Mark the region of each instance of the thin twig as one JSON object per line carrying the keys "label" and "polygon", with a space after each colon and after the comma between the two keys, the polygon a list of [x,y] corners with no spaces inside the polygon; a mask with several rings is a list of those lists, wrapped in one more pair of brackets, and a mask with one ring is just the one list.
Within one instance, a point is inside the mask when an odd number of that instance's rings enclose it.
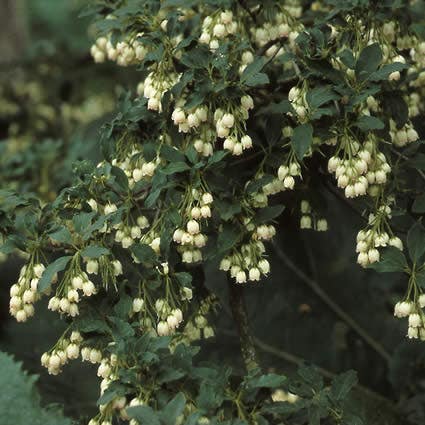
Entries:
{"label": "thin twig", "polygon": [[[302,366],[306,361],[302,358],[287,352],[279,349],[273,346],[266,343],[257,337],[253,337],[254,344],[260,349],[265,352],[273,355],[298,366]],[[366,395],[379,401],[386,404],[390,408],[395,412],[397,410],[393,408],[394,403],[392,401],[377,393],[364,386],[357,384],[355,388]],[[314,365],[321,375],[329,379],[335,378],[338,375],[321,367]]]}
{"label": "thin twig", "polygon": [[350,316],[342,310],[340,306],[334,302],[324,290],[320,287],[318,283],[309,277],[297,266],[290,260],[279,246],[274,241],[273,245],[277,255],[300,279],[306,283],[321,300],[342,320],[348,325],[373,349],[388,363],[391,359],[391,355],[386,351],[384,347],[371,336]]}
{"label": "thin twig", "polygon": [[251,18],[254,22],[256,25],[257,23],[257,17],[255,15],[249,8],[246,4],[245,0],[238,0],[238,2],[243,9],[249,14]]}
{"label": "thin twig", "polygon": [[[280,349],[265,342],[261,339],[255,336],[252,336],[253,344],[259,349],[266,353],[268,353],[282,359],[299,367],[306,363],[306,359]],[[389,408],[395,412],[398,412],[394,407],[394,403],[382,395],[360,384],[358,384],[354,387],[365,395],[385,403]],[[328,379],[334,379],[337,375],[337,374],[314,364],[314,366],[322,376]],[[234,337],[235,332],[224,329],[220,329],[220,333],[224,335]],[[232,317],[232,315],[227,306],[223,304],[222,309],[227,316]]]}
{"label": "thin twig", "polygon": [[[327,180],[325,180],[325,182],[324,187],[332,194],[342,202],[361,218],[364,222],[368,223],[368,218],[355,208],[349,200],[343,195]],[[399,228],[392,224],[391,226],[394,231],[401,234],[405,234],[408,233],[404,230]]]}
{"label": "thin twig", "polygon": [[[399,153],[396,149],[392,148],[391,151],[395,154],[401,158],[405,160],[409,160],[410,158],[400,152]],[[418,173],[422,178],[424,181],[425,179],[425,173],[421,170],[417,168],[415,168]]]}
{"label": "thin twig", "polygon": [[229,278],[228,280],[229,300],[231,310],[233,318],[236,324],[239,336],[242,354],[247,371],[249,372],[259,367],[257,356],[251,333],[250,333],[244,297],[243,296],[243,287],[236,284]]}
{"label": "thin twig", "polygon": [[283,36],[269,41],[257,50],[256,55],[257,56],[262,56],[269,48],[278,43],[281,44],[285,41],[287,40],[287,36]]}

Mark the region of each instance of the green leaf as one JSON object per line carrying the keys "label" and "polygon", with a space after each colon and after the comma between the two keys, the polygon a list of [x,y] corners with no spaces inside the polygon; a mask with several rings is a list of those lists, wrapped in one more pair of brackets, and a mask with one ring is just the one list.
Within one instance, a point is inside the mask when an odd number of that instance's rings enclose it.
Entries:
{"label": "green leaf", "polygon": [[187,421],[183,424],[186,425],[199,425],[199,420],[202,416],[202,412],[195,412],[189,415],[187,419]]}
{"label": "green leaf", "polygon": [[227,156],[229,152],[224,150],[220,151],[216,151],[208,160],[206,168],[207,168],[217,163],[221,162],[223,158]]}
{"label": "green leaf", "polygon": [[292,146],[296,155],[299,160],[301,160],[311,146],[313,141],[313,128],[310,123],[300,125],[294,129],[293,134],[291,140]]}
{"label": "green leaf", "polygon": [[112,401],[116,398],[120,397],[126,394],[126,388],[118,383],[114,382],[113,381],[99,398],[97,401],[98,406],[110,403]]}
{"label": "green leaf", "polygon": [[357,77],[361,80],[365,79],[372,73],[377,70],[382,61],[382,54],[381,49],[378,43],[374,43],[364,48],[361,52],[356,64],[355,69],[355,73]]}
{"label": "green leaf", "polygon": [[208,410],[218,408],[222,403],[224,399],[224,388],[219,383],[215,384],[211,382],[203,381],[201,384],[199,394],[196,400],[197,406],[202,409]]}
{"label": "green leaf", "polygon": [[250,181],[248,184],[246,188],[246,192],[249,194],[253,194],[257,192],[261,189],[266,185],[270,183],[274,180],[275,176],[269,175],[264,175],[258,179]]}
{"label": "green leaf", "polygon": [[175,425],[178,417],[182,414],[186,403],[186,399],[184,395],[180,392],[168,403],[162,411],[160,416],[161,422],[165,425]]}
{"label": "green leaf", "polygon": [[133,245],[130,248],[131,251],[140,262],[145,263],[153,263],[157,260],[157,256],[155,252],[149,245],[140,243],[138,243]]}
{"label": "green leaf", "polygon": [[421,269],[423,270],[416,270],[415,273],[416,283],[423,289],[425,289],[425,269]]}
{"label": "green leaf", "polygon": [[280,387],[286,382],[287,378],[284,376],[272,373],[269,373],[255,378],[248,381],[248,388],[275,388]]}
{"label": "green leaf", "polygon": [[403,97],[404,93],[400,91],[392,91],[383,97],[382,103],[383,107],[385,116],[387,116],[394,119],[399,129],[409,120],[409,109],[407,103]]}
{"label": "green leaf", "polygon": [[265,73],[258,73],[249,77],[244,81],[246,85],[250,86],[251,87],[255,87],[255,86],[268,84],[270,80],[269,79],[268,75]]}
{"label": "green leaf", "polygon": [[172,147],[168,145],[163,145],[161,148],[160,156],[170,162],[185,162],[185,155],[177,149]]}
{"label": "green leaf", "polygon": [[165,368],[158,374],[157,379],[157,383],[160,385],[166,383],[172,382],[177,380],[180,379],[186,375],[182,370],[180,370],[173,368]]}
{"label": "green leaf", "polygon": [[342,420],[341,425],[365,425],[365,423],[361,418],[356,415],[350,413],[347,415],[344,414],[344,416]]}
{"label": "green leaf", "polygon": [[331,398],[336,402],[340,402],[345,400],[352,388],[356,385],[358,381],[356,372],[351,370],[337,376],[333,379],[331,389]]}
{"label": "green leaf", "polygon": [[137,406],[133,407],[126,408],[127,413],[130,418],[135,419],[141,424],[157,425],[161,425],[160,419],[155,411],[151,407],[147,406]]}
{"label": "green leaf", "polygon": [[407,162],[407,165],[412,168],[421,170],[425,170],[425,154],[421,153],[419,153],[417,154]]}
{"label": "green leaf", "polygon": [[92,211],[94,212],[85,213],[87,212],[82,212],[74,216],[72,220],[73,222],[74,228],[77,233],[81,235],[84,235],[87,229],[91,223],[92,218],[96,215],[96,212]]}
{"label": "green leaf", "polygon": [[418,196],[415,200],[412,206],[412,211],[415,213],[421,214],[425,213],[425,193],[422,193],[424,194]]}
{"label": "green leaf", "polygon": [[166,175],[171,175],[177,173],[183,172],[191,169],[191,168],[187,163],[183,162],[174,162],[176,163],[171,163],[165,167],[161,169],[161,172]]}
{"label": "green leaf", "polygon": [[284,211],[285,207],[284,205],[274,205],[276,206],[271,206],[260,209],[257,213],[255,217],[255,222],[258,224],[262,223],[267,222],[281,215],[282,212]]}
{"label": "green leaf", "polygon": [[190,273],[184,272],[178,272],[174,274],[174,276],[182,286],[190,286],[190,285],[192,281],[192,276]]}
{"label": "green leaf", "polygon": [[306,98],[309,105],[312,110],[316,109],[325,104],[331,101],[339,98],[339,95],[333,91],[332,87],[328,86],[324,86],[322,87],[317,87],[313,89],[308,92]]}
{"label": "green leaf", "polygon": [[60,410],[55,406],[41,407],[41,401],[44,405],[45,400],[41,400],[35,384],[37,380],[37,376],[30,376],[22,370],[22,364],[14,361],[12,357],[5,353],[0,352],[0,386],[4,389],[0,394],[0,406],[1,418],[0,422],[4,425],[72,425],[71,419],[65,418]]}
{"label": "green leaf", "polygon": [[285,114],[290,112],[294,112],[294,110],[291,104],[287,99],[284,99],[278,103],[272,102],[258,111],[258,115],[265,115],[274,114],[278,115]]}
{"label": "green leaf", "polygon": [[110,321],[111,325],[110,327],[112,332],[113,337],[115,341],[125,338],[133,337],[135,333],[134,329],[132,327],[128,321],[117,317],[109,316],[108,319]]}
{"label": "green leaf", "polygon": [[70,232],[67,227],[63,226],[60,226],[57,230],[47,235],[53,240],[62,243],[71,243],[72,239],[71,233]]}
{"label": "green leaf", "polygon": [[110,254],[110,250],[108,248],[100,246],[93,245],[87,247],[81,251],[81,255],[84,257],[91,258],[98,258],[103,255],[107,255]]}
{"label": "green leaf", "polygon": [[202,46],[198,46],[187,52],[182,56],[180,62],[186,66],[190,69],[198,69],[207,68],[210,62],[211,57],[210,53],[206,47]]}
{"label": "green leaf", "polygon": [[314,390],[319,391],[323,389],[324,385],[323,376],[319,373],[318,369],[312,366],[303,366],[299,368],[297,373],[305,382],[311,386],[310,391]]}
{"label": "green leaf", "polygon": [[64,256],[57,259],[46,268],[43,273],[38,284],[38,292],[42,292],[49,287],[53,278],[55,274],[65,269],[65,268],[69,262],[73,257],[71,256]]}
{"label": "green leaf", "polygon": [[265,65],[265,59],[261,57],[255,59],[252,63],[247,66],[241,76],[241,82],[246,85],[252,87],[259,85],[268,84],[269,80],[268,75],[262,72],[261,71]]}
{"label": "green leaf", "polygon": [[397,71],[401,71],[408,68],[409,67],[405,64],[397,62],[394,63],[388,64],[387,64],[383,66],[378,70],[372,73],[368,78],[369,81],[378,82],[378,81],[387,80],[390,74]]}
{"label": "green leaf", "polygon": [[407,266],[407,261],[402,251],[395,247],[389,247],[383,248],[381,255],[380,261],[369,265],[368,268],[372,268],[378,272],[403,272]]}
{"label": "green leaf", "polygon": [[344,65],[346,65],[348,68],[353,69],[355,68],[355,64],[356,62],[353,54],[351,50],[347,49],[346,49],[341,53],[340,52],[339,57]]}
{"label": "green leaf", "polygon": [[128,179],[125,173],[121,168],[114,166],[111,169],[111,175],[115,178],[114,182],[116,186],[118,186],[119,189],[123,191],[127,191],[129,186],[128,185]]}
{"label": "green leaf", "polygon": [[321,423],[321,408],[314,405],[311,405],[308,411],[309,425],[320,425]]}
{"label": "green leaf", "polygon": [[367,132],[371,130],[380,130],[384,128],[384,124],[381,120],[376,117],[364,115],[360,117],[354,125],[364,132]]}
{"label": "green leaf", "polygon": [[425,229],[421,222],[416,222],[411,228],[408,233],[407,238],[407,246],[411,260],[415,263],[419,261],[422,256],[425,252]]}
{"label": "green leaf", "polygon": [[225,254],[229,250],[234,247],[240,237],[240,235],[236,230],[231,224],[225,224],[222,231],[219,233],[217,241],[217,249],[215,253],[218,256]]}
{"label": "green leaf", "polygon": [[233,201],[221,200],[218,199],[214,201],[214,202],[217,208],[221,218],[225,221],[227,221],[233,217],[241,212],[241,206],[240,202],[236,201],[232,202]]}

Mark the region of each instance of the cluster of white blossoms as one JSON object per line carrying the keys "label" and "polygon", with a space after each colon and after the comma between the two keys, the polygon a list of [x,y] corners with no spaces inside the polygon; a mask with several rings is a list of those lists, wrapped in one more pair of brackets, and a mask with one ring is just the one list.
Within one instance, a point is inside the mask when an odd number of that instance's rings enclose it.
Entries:
{"label": "cluster of white blossoms", "polygon": [[189,320],[188,321],[183,331],[184,336],[189,342],[193,341],[197,341],[202,338],[207,339],[215,336],[214,330],[208,323],[207,317],[213,308],[214,302],[213,297],[207,297],[201,301],[200,305],[199,310],[195,317]]}
{"label": "cluster of white blossoms", "polygon": [[[290,89],[288,95],[288,99],[292,106],[294,110],[299,121],[303,124],[306,120],[308,111],[308,104],[306,98],[306,91],[295,86]],[[290,111],[287,115],[293,115]]]}
{"label": "cluster of white blossoms", "polygon": [[184,111],[184,104],[185,100],[182,99],[176,102],[176,106],[172,113],[171,117],[175,125],[179,127],[179,132],[185,133],[189,133],[193,129],[197,131],[201,124],[208,121],[208,117],[209,111],[208,106],[205,105],[199,106],[188,111]]}
{"label": "cluster of white blossoms", "polygon": [[167,336],[173,334],[183,321],[183,314],[181,308],[172,308],[166,299],[158,299],[155,304],[155,308],[158,318],[158,322],[156,327],[156,331],[159,336]]}
{"label": "cluster of white blossoms", "polygon": [[[385,49],[383,49],[384,53],[384,62],[391,63],[400,63],[405,64],[406,60],[403,56],[399,55],[395,55],[391,57],[387,60],[385,60]],[[390,81],[399,81],[401,77],[401,75],[400,71],[395,71],[391,73],[390,73],[388,77],[389,82]]]}
{"label": "cluster of white blossoms", "polygon": [[25,322],[30,317],[34,315],[34,304],[39,298],[37,291],[39,281],[45,269],[44,265],[40,263],[32,265],[32,263],[29,265],[24,265],[21,269],[17,283],[13,284],[10,289],[10,295],[9,310],[11,315],[15,317],[18,322]]}
{"label": "cluster of white blossoms", "polygon": [[186,208],[188,218],[190,219],[186,222],[185,228],[179,228],[174,231],[173,240],[179,245],[178,250],[182,257],[182,261],[185,263],[195,263],[202,260],[202,254],[201,250],[206,244],[207,240],[207,236],[201,232],[201,227],[200,220],[211,218],[211,208],[210,206],[213,202],[213,196],[208,192],[201,193],[197,190],[192,190],[191,193],[193,199]]}
{"label": "cluster of white blossoms", "polygon": [[344,135],[341,142],[343,147],[349,145],[352,153],[345,159],[335,156],[331,157],[328,162],[328,171],[335,174],[337,181],[338,187],[345,189],[345,197],[352,198],[368,194],[373,196],[376,190],[376,185],[381,185],[387,182],[387,175],[391,170],[384,154],[377,151],[375,141],[371,139],[362,146],[356,141],[354,141]]}
{"label": "cluster of white blossoms", "polygon": [[356,242],[357,240],[356,251],[358,255],[357,261],[363,268],[380,260],[380,254],[378,248],[382,247],[391,246],[398,248],[399,250],[403,250],[403,244],[400,238],[391,235],[386,231],[381,229],[385,226],[386,220],[391,218],[391,208],[387,205],[381,205],[375,214],[369,214],[368,224],[369,228],[366,230],[360,230],[357,235]]}
{"label": "cluster of white blossoms", "polygon": [[[235,279],[236,283],[245,283],[248,281],[259,281],[262,275],[267,275],[270,270],[270,264],[263,256],[265,249],[263,242],[256,240],[253,237],[252,241],[241,246],[239,250],[233,250],[231,254],[223,258],[220,264],[220,270],[229,271],[231,277]],[[268,229],[267,234],[267,238],[272,237],[270,232]],[[251,227],[246,229],[250,231],[254,230]]]}
{"label": "cluster of white blossoms", "polygon": [[121,66],[127,66],[136,64],[142,62],[148,52],[147,47],[137,39],[144,34],[140,33],[127,41],[119,41],[114,47],[109,37],[99,37],[91,47],[90,52],[95,62],[100,63],[104,62],[108,59],[116,63]]}
{"label": "cluster of white blossoms", "polygon": [[243,52],[241,56],[241,64],[239,68],[239,74],[242,74],[248,65],[254,62],[254,55],[251,51],[247,50]]}
{"label": "cluster of white blossoms", "polygon": [[218,49],[221,40],[229,36],[237,34],[238,28],[238,23],[233,18],[233,12],[226,10],[206,17],[203,21],[201,34],[198,41],[203,44],[207,44],[212,51]]}
{"label": "cluster of white blossoms", "polygon": [[108,37],[99,37],[91,47],[90,51],[93,58],[96,63],[100,63],[104,62],[108,59],[115,62],[121,66],[127,66],[139,63],[143,60],[148,52],[148,49],[137,39],[144,34],[138,34],[132,39],[128,41],[120,41],[114,46]]}
{"label": "cluster of white blossoms", "polygon": [[70,278],[66,275],[64,276],[60,293],[63,293],[63,297],[58,294],[49,299],[48,309],[62,313],[74,317],[79,314],[79,309],[78,304],[81,300],[80,293],[85,296],[89,297],[97,293],[97,289],[94,283],[89,278],[86,272],[81,272],[81,274],[77,274]]}
{"label": "cluster of white blossoms", "polygon": [[301,212],[302,214],[300,220],[300,229],[313,229],[317,231],[323,232],[328,230],[328,221],[324,218],[320,218],[316,217],[316,215],[312,210],[310,203],[306,200],[301,200]]}
{"label": "cluster of white blossoms", "polygon": [[405,124],[401,129],[398,129],[394,120],[390,119],[390,134],[391,140],[394,145],[398,147],[403,147],[418,140],[419,136],[417,132],[414,128],[412,124],[410,123]]}
{"label": "cluster of white blossoms", "polygon": [[63,366],[68,363],[69,360],[73,360],[78,359],[80,352],[80,346],[83,339],[78,331],[73,331],[68,339],[64,338],[59,341],[58,342],[53,350],[48,353],[44,353],[41,357],[41,364],[48,369],[48,373],[52,375],[57,375],[60,373]]}
{"label": "cluster of white blossoms", "polygon": [[[118,358],[116,354],[112,354],[108,357],[104,357],[100,349],[88,347],[87,346],[81,349],[81,356],[83,361],[87,361],[93,364],[98,364],[97,376],[103,379],[100,384],[100,394],[102,395],[117,378],[116,370],[118,362]],[[112,425],[113,420],[112,417],[114,412],[118,413],[122,419],[127,420],[129,419],[125,411],[127,404],[127,398],[124,396],[118,396],[105,404],[101,404],[99,407],[99,415],[89,421],[89,425]]]}
{"label": "cluster of white blossoms", "polygon": [[418,69],[424,68],[425,66],[425,43],[424,41],[420,42],[419,40],[415,38],[411,43],[412,47],[410,51],[410,56],[411,58],[415,63]]}
{"label": "cluster of white blossoms", "polygon": [[[275,179],[263,186],[262,190],[263,194],[267,197],[284,191],[288,189],[291,189],[291,187],[286,187],[284,181],[286,179],[280,180],[277,176]],[[267,201],[266,203],[264,206],[267,206]]]}
{"label": "cluster of white blossoms", "polygon": [[272,225],[268,225],[264,224],[255,228],[252,234],[252,238],[255,240],[261,240],[268,241],[272,239],[276,234],[276,230],[274,226]]}
{"label": "cluster of white blossoms", "polygon": [[296,395],[290,392],[282,390],[283,389],[276,389],[272,394],[272,398],[273,402],[287,402],[291,404],[295,403],[299,400],[299,396]]}
{"label": "cluster of white blossoms", "polygon": [[[153,176],[157,167],[160,162],[159,156],[156,156],[152,161],[146,161],[142,153],[139,149],[133,148],[123,157],[119,159],[115,157],[112,161],[111,164],[121,169],[127,176],[130,188],[134,188],[135,184],[143,179],[148,179]],[[100,165],[104,165],[101,162]],[[96,211],[98,210],[92,207]]]}
{"label": "cluster of white blossoms", "polygon": [[128,249],[131,246],[138,241],[144,240],[146,234],[142,232],[149,228],[149,220],[143,214],[136,218],[136,222],[132,225],[127,225],[122,222],[117,225],[116,224],[115,241],[120,244],[124,249]]}
{"label": "cluster of white blossoms", "polygon": [[413,92],[406,96],[405,100],[408,106],[409,118],[413,118],[419,115],[421,111],[425,110],[424,109],[425,104],[422,100],[422,96],[419,95],[419,93]]}
{"label": "cluster of white blossoms", "polygon": [[246,126],[245,122],[249,117],[249,110],[253,109],[254,105],[252,97],[248,95],[244,95],[241,99],[240,103],[240,107],[233,108],[231,112],[227,112],[221,109],[217,109],[214,114],[214,122],[218,138],[225,139],[223,145],[223,149],[230,151],[232,155],[239,156],[244,152],[244,150],[252,148],[253,143],[251,137],[245,133]]}
{"label": "cluster of white blossoms", "polygon": [[277,173],[279,181],[281,181],[285,190],[292,190],[295,185],[295,177],[301,177],[301,165],[297,162],[294,161],[280,166]]}
{"label": "cluster of white blossoms", "polygon": [[419,338],[423,341],[425,341],[425,318],[422,309],[425,308],[425,293],[418,296],[417,302],[413,302],[408,300],[397,302],[394,308],[394,316],[400,318],[404,318],[408,317],[408,328],[407,337],[410,339],[415,339]]}
{"label": "cluster of white blossoms", "polygon": [[[268,43],[277,40],[287,38],[288,42],[288,46],[291,50],[295,48],[295,41],[303,27],[297,18],[301,12],[301,8],[299,5],[291,8],[285,5],[285,13],[277,13],[274,17],[273,22],[267,22],[261,27],[251,29],[251,33],[255,43],[258,47],[262,47]],[[268,48],[265,52],[266,57],[279,56],[285,53],[285,49],[277,43],[275,43]]]}
{"label": "cluster of white blossoms", "polygon": [[[154,306],[150,303],[145,303],[144,299],[140,297],[135,297],[132,302],[132,315],[137,314],[140,318],[140,330],[145,333],[150,333],[151,335],[166,336],[174,334],[183,321],[183,313],[181,309],[175,305],[174,300],[172,301],[165,298],[160,298],[155,301]],[[183,303],[189,302],[192,298],[192,290],[188,287],[184,287],[180,289],[179,299]],[[161,274],[167,276],[169,272],[168,263],[163,263],[161,266]],[[152,317],[157,316],[156,325],[151,318]],[[173,307],[169,304],[173,302]]]}
{"label": "cluster of white blossoms", "polygon": [[142,96],[148,100],[147,109],[155,111],[162,112],[162,105],[161,101],[165,93],[173,87],[178,81],[180,77],[178,74],[172,72],[162,73],[157,70],[149,73],[149,74],[144,81],[138,84],[137,89],[138,96]]}

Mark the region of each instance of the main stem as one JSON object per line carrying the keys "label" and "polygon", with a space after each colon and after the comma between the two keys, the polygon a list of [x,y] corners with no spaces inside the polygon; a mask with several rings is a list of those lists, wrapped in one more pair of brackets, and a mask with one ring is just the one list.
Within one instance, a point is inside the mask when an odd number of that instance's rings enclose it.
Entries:
{"label": "main stem", "polygon": [[228,279],[229,301],[232,315],[236,325],[239,336],[241,349],[242,354],[246,369],[249,372],[259,367],[254,341],[249,329],[248,319],[247,315],[245,302],[243,294],[243,287],[232,282],[230,278]]}

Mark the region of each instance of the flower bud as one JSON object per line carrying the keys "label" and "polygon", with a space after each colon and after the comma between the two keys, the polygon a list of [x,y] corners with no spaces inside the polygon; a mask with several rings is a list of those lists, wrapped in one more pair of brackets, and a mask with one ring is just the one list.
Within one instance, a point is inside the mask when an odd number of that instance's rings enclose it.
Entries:
{"label": "flower bud", "polygon": [[86,270],[88,274],[98,274],[98,263],[97,261],[92,259],[88,261],[86,266]]}
{"label": "flower bud", "polygon": [[260,270],[258,268],[254,267],[249,270],[249,280],[254,281],[259,281],[261,276]]}
{"label": "flower bud", "polygon": [[133,312],[137,313],[141,311],[143,307],[144,303],[144,300],[140,298],[135,298],[134,300],[133,298],[132,308]]}
{"label": "flower bud", "polygon": [[198,234],[200,231],[200,227],[198,222],[194,220],[190,220],[187,224],[187,232],[192,235]]}
{"label": "flower bud", "polygon": [[247,280],[246,274],[245,272],[241,270],[242,271],[237,272],[235,278],[237,283],[245,283]]}
{"label": "flower bud", "polygon": [[419,314],[415,313],[409,315],[408,324],[409,322],[409,327],[411,327],[416,328],[421,326],[422,324],[422,320]]}
{"label": "flower bud", "polygon": [[159,336],[166,336],[170,334],[170,329],[168,323],[164,321],[160,321],[157,326],[157,332]]}

